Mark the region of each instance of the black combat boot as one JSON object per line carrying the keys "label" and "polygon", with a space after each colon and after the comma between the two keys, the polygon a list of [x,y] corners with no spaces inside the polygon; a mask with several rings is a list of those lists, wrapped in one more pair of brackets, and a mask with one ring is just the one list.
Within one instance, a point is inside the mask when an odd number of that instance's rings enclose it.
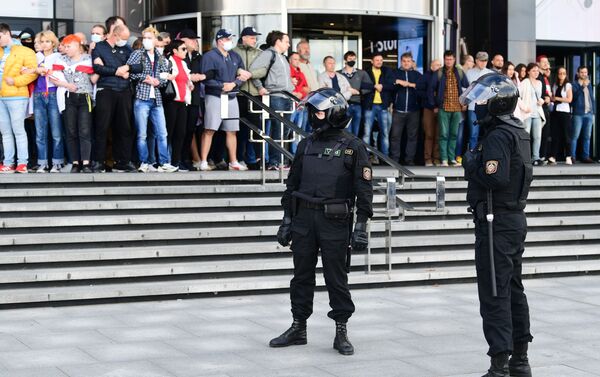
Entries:
{"label": "black combat boot", "polygon": [[347,336],[347,332],[346,323],[336,321],[336,334],[333,345],[333,348],[337,350],[340,354],[345,355],[351,355],[354,353],[354,349]]}
{"label": "black combat boot", "polygon": [[509,373],[508,354],[504,353],[501,353],[491,357],[491,364],[490,368],[486,374],[481,377],[511,377]]}
{"label": "black combat boot", "polygon": [[278,337],[271,340],[269,344],[270,347],[284,347],[292,345],[303,345],[307,344],[306,320],[302,320],[294,319],[291,327]]}
{"label": "black combat boot", "polygon": [[528,348],[528,343],[526,342],[524,343],[518,343],[514,344],[514,350],[509,362],[510,377],[532,377],[531,368],[529,364],[527,352]]}

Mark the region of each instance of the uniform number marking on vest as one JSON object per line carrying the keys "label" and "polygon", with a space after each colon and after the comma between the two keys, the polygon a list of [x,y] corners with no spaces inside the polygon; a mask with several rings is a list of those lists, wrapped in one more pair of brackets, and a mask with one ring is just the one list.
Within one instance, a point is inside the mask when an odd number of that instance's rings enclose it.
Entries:
{"label": "uniform number marking on vest", "polygon": [[486,162],[485,166],[485,170],[486,174],[490,175],[496,173],[497,171],[498,165],[498,161],[496,160],[490,160]]}
{"label": "uniform number marking on vest", "polygon": [[341,156],[341,150],[337,150],[333,151],[332,148],[325,148],[323,154],[323,155],[328,156],[332,154],[332,151],[334,156],[339,157]]}
{"label": "uniform number marking on vest", "polygon": [[354,151],[353,149],[345,149],[344,153],[345,155],[349,155],[349,156],[353,155]]}
{"label": "uniform number marking on vest", "polygon": [[370,167],[363,167],[363,179],[367,181],[371,181],[372,179],[372,171]]}

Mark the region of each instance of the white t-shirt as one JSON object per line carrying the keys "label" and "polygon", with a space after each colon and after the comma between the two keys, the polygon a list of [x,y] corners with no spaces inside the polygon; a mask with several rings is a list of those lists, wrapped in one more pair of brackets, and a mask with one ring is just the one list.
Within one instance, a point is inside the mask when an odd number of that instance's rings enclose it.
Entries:
{"label": "white t-shirt", "polygon": [[[559,112],[563,112],[570,113],[570,105],[569,103],[559,102],[555,102],[556,105],[555,110]],[[561,93],[561,97],[566,98],[567,96],[567,91],[572,90],[572,86],[571,83],[567,83],[562,89]],[[554,95],[557,88],[558,87],[555,83],[552,89]]]}
{"label": "white t-shirt", "polygon": [[[155,90],[155,86],[151,86],[149,98],[154,99],[156,98]],[[151,63],[152,68],[153,67],[155,63],[155,55],[153,54],[147,54]]]}

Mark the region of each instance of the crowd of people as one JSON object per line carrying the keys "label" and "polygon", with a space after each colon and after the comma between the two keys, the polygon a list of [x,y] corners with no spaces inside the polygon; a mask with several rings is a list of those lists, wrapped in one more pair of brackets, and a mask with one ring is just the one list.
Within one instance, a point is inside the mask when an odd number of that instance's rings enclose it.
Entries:
{"label": "crowd of people", "polygon": [[[269,106],[305,130],[310,131],[306,110],[294,110],[293,101],[282,92],[290,92],[301,101],[309,92],[325,87],[336,89],[347,99],[352,119],[347,130],[368,143],[374,143],[382,153],[405,165],[461,166],[461,154],[477,145],[479,137],[475,107],[463,108],[458,101],[462,91],[483,74],[493,71],[508,75],[519,88],[520,100],[514,115],[523,121],[533,141],[532,156],[535,165],[555,164],[562,159],[569,165],[576,161],[591,162],[590,145],[595,102],[587,67],[578,67],[576,78],[570,81],[565,67],[558,67],[553,81],[548,58],[540,55],[535,63],[513,65],[497,53],[488,68],[488,53],[482,52],[464,57],[463,64],[457,64],[453,51],[445,51],[442,63],[435,58],[426,72],[420,74],[410,53],[401,54],[399,69],[384,66],[384,56],[376,53],[365,70],[357,69],[357,53],[350,50],[343,55],[343,68],[336,71],[336,57],[328,56],[323,59],[323,72],[319,74],[310,59],[310,42],[301,40],[292,53],[288,34],[274,30],[266,35],[266,43],[259,48],[257,39],[261,34],[253,27],[244,28],[237,39],[229,30],[221,29],[216,33],[213,48],[202,56],[198,36],[189,28],[172,37],[149,26],[130,47],[131,34],[123,18],[115,16],[91,29],[89,43],[84,32],[58,37],[50,30],[36,33],[28,28],[15,37],[8,24],[0,23],[0,132],[2,140],[0,173],[55,172],[160,172],[259,169],[263,158],[269,170],[287,169],[287,163],[277,149],[266,147],[266,154],[252,139],[250,130],[237,119],[243,117],[260,126],[260,113],[251,110],[248,98],[236,94],[242,89],[259,100],[269,94]],[[274,118],[266,121],[266,132],[274,139],[290,139],[289,131]],[[228,119],[221,118],[222,107],[227,107]],[[295,142],[288,147],[295,153]]]}

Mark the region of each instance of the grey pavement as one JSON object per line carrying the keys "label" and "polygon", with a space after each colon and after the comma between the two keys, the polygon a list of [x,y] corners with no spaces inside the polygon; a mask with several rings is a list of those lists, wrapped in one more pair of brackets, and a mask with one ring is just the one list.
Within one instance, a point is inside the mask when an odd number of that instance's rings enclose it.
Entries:
{"label": "grey pavement", "polygon": [[[356,349],[355,356],[342,356],[332,349],[334,325],[327,317],[328,301],[326,292],[318,292],[315,297],[315,312],[308,322],[309,345],[271,350],[267,345],[269,339],[280,334],[290,325],[289,296],[285,293],[242,296],[198,298],[181,300],[59,307],[0,310],[0,377],[285,377],[370,377],[480,377],[488,366],[487,347],[482,334],[475,283],[451,285],[385,288],[352,290],[357,309],[349,324],[349,336]],[[537,279],[524,281],[530,302],[534,341],[530,348],[530,358],[535,377],[573,377],[600,376],[600,276]]]}

